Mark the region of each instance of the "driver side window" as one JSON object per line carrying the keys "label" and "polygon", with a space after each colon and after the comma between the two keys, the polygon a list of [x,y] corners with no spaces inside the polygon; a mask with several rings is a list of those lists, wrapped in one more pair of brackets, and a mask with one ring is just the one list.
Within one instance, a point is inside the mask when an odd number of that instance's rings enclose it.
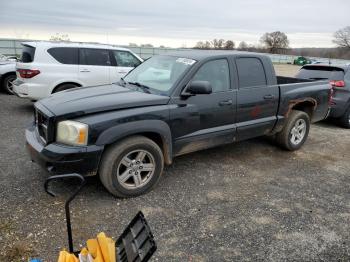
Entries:
{"label": "driver side window", "polygon": [[208,81],[211,85],[213,93],[218,92],[228,91],[230,88],[230,79],[229,68],[228,63],[226,59],[217,59],[219,60],[215,60],[207,62],[203,65],[201,67],[196,73],[193,78],[192,81]]}

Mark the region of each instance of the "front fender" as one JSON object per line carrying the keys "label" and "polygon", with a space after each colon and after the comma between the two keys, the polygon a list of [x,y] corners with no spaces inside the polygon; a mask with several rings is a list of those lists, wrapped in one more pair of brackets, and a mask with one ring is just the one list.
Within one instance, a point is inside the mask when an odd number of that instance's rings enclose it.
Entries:
{"label": "front fender", "polygon": [[158,134],[162,138],[163,146],[163,151],[166,164],[171,164],[172,160],[172,139],[171,132],[170,128],[166,122],[159,120],[140,120],[142,121],[137,121],[123,124],[119,124],[115,126],[109,128],[101,133],[97,139],[96,145],[101,146],[111,144],[119,140],[128,136],[145,133],[154,133]]}

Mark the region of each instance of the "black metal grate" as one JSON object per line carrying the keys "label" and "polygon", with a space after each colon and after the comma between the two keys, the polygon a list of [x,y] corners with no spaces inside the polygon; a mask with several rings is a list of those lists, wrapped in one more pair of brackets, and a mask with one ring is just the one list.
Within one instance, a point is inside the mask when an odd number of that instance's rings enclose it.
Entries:
{"label": "black metal grate", "polygon": [[144,216],[141,211],[133,219],[123,233],[116,242],[117,250],[117,261],[124,262],[143,262],[148,261],[155,251],[156,251],[157,247],[150,229],[148,224]]}

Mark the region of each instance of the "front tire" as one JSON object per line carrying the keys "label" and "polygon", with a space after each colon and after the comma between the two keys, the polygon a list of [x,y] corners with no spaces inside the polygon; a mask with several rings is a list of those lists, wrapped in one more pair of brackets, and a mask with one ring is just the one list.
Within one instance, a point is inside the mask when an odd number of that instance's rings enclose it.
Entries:
{"label": "front tire", "polygon": [[310,120],[309,115],[302,111],[292,110],[290,114],[282,131],[276,135],[276,139],[277,143],[287,150],[292,151],[297,150],[301,148],[305,142],[308,136],[310,128]]}
{"label": "front tire", "polygon": [[350,127],[350,105],[349,107],[346,111],[344,115],[339,119],[340,121],[341,126],[342,126],[349,129]]}
{"label": "front tire", "polygon": [[16,79],[16,75],[14,74],[12,74],[7,76],[3,79],[2,83],[2,87],[4,91],[8,94],[12,95],[14,94],[13,90],[13,86],[12,82]]}
{"label": "front tire", "polygon": [[134,197],[149,192],[158,182],[163,171],[164,164],[164,160],[162,152],[158,145],[148,138],[141,136],[133,136],[116,143],[108,147],[102,157],[99,173],[100,179],[102,183],[109,192],[115,196],[124,198],[129,197]]}

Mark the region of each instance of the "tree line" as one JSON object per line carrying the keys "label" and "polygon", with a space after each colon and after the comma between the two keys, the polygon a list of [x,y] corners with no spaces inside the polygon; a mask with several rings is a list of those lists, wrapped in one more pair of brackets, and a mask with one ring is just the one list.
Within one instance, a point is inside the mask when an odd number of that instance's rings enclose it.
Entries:
{"label": "tree line", "polygon": [[[240,42],[236,49],[236,44],[233,40],[215,39],[211,41],[198,41],[194,48],[199,49],[212,49],[231,50],[235,49],[244,50],[248,50],[256,47],[249,45],[244,41]],[[289,41],[286,34],[279,31],[270,33],[266,33],[261,37],[260,41],[264,46],[270,53],[275,53],[281,49],[285,49],[289,47]]]}
{"label": "tree line", "polygon": [[260,37],[259,46],[249,45],[243,41],[239,43],[237,47],[235,42],[233,40],[215,39],[211,41],[198,41],[194,48],[199,49],[207,49],[230,50],[236,49],[238,50],[245,51],[269,53],[281,54],[296,55],[306,56],[323,57],[335,58],[350,59],[350,25],[335,32],[333,42],[338,47],[334,48],[289,48],[290,43],[287,35],[283,32],[278,31],[266,33]]}

